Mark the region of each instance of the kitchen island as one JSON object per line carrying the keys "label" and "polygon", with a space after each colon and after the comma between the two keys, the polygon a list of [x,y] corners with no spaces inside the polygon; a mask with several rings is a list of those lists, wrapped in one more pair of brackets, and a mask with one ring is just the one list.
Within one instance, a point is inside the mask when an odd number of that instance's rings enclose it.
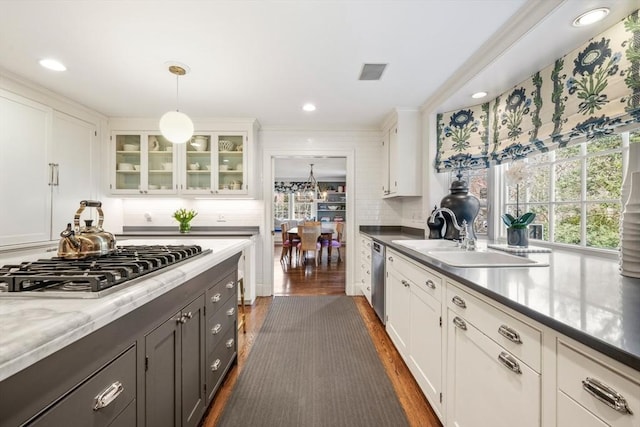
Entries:
{"label": "kitchen island", "polygon": [[[150,333],[178,314],[178,320],[169,322],[171,327],[179,323],[184,331],[173,332],[182,345],[195,334],[203,340],[196,346],[203,349],[201,354],[196,353],[204,375],[204,363],[214,344],[209,348],[208,337],[205,356],[205,321],[209,322],[214,311],[206,312],[205,298],[222,302],[231,317],[235,316],[237,265],[241,252],[252,244],[251,239],[162,239],[163,244],[196,244],[212,251],[194,258],[122,284],[120,289],[99,298],[76,299],[29,296],[0,295],[0,315],[3,319],[0,332],[0,425],[15,425],[31,419],[38,411],[47,409],[61,397],[81,386],[97,373],[121,360],[133,359],[133,379],[128,390],[144,390],[145,372],[149,369]],[[1,264],[51,257],[54,253],[31,251],[0,259]],[[138,408],[129,419],[137,419],[138,425],[145,425],[144,410]],[[216,374],[215,383],[208,383],[210,392],[229,367],[223,365]],[[145,396],[134,392],[133,399],[139,408],[144,408]],[[204,398],[196,411],[187,419],[199,422],[199,418],[191,416],[204,413]],[[122,415],[136,407],[134,403],[118,409]],[[201,322],[188,322],[198,311],[202,311]],[[132,245],[145,244],[149,241],[132,239],[125,242]],[[234,338],[227,338],[229,350],[235,350]],[[185,328],[190,324],[196,325],[190,332]],[[231,333],[230,329],[221,331],[221,336]]]}
{"label": "kitchen island", "polygon": [[555,249],[550,253],[531,253],[524,256],[541,264],[533,267],[452,267],[429,255],[428,250],[415,250],[393,241],[424,239],[400,227],[362,227],[359,233],[387,247],[386,270],[386,330],[444,425],[474,425],[480,418],[489,426],[565,426],[586,425],[638,426],[640,422],[637,415],[640,408],[640,280],[619,275],[617,259],[600,255]]}

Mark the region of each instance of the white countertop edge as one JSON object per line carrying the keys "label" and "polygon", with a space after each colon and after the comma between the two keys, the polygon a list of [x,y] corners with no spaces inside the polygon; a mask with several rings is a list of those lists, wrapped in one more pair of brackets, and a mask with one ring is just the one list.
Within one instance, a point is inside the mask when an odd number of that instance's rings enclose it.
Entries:
{"label": "white countertop edge", "polygon": [[[149,278],[140,278],[136,284],[100,298],[92,299],[60,299],[24,297],[4,298],[0,300],[0,318],[4,319],[0,324],[0,381],[39,361],[70,344],[173,289],[253,244],[251,239],[233,239],[195,239],[191,243],[212,249],[212,253],[185,262]],[[186,244],[185,239],[178,242],[163,238],[162,242],[168,244]],[[148,241],[130,240],[127,244],[148,244]]]}

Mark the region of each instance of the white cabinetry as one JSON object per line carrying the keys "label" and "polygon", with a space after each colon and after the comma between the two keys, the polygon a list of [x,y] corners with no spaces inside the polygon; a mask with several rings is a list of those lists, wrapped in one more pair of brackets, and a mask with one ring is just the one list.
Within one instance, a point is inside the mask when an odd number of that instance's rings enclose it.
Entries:
{"label": "white cabinetry", "polygon": [[387,278],[386,297],[386,328],[388,333],[437,415],[442,419],[443,415],[441,395],[442,389],[443,366],[441,314],[442,277],[393,251],[388,249],[386,263]]}
{"label": "white cabinetry", "polygon": [[[516,426],[541,426],[541,377],[539,363],[541,350],[538,332],[533,328],[474,297],[448,282],[447,287],[447,338],[448,342],[447,357],[447,425],[463,427],[478,425],[478,420],[482,420],[483,425],[511,427]],[[534,343],[528,340],[532,334]]]}
{"label": "white cabinetry", "polygon": [[420,134],[420,116],[417,110],[408,110],[396,109],[386,122],[383,128],[383,181],[382,185],[383,197],[414,196],[421,196],[421,163]]}
{"label": "white cabinetry", "polygon": [[640,425],[640,376],[627,376],[598,358],[596,352],[578,348],[566,343],[559,338],[557,348],[557,427],[589,426],[605,426],[628,427]]}
{"label": "white cabinetry", "polygon": [[359,245],[359,282],[362,292],[366,298],[370,305],[372,305],[371,292],[371,250],[372,240],[368,237],[360,234]]}
{"label": "white cabinetry", "polygon": [[59,233],[72,218],[81,200],[93,198],[95,189],[92,169],[96,129],[94,125],[56,111],[49,107],[8,92],[0,90],[0,190],[6,202],[5,208],[0,210],[0,246],[40,242],[56,239]]}
{"label": "white cabinetry", "polygon": [[138,194],[229,195],[246,195],[248,191],[248,175],[247,159],[249,147],[249,133],[244,131],[230,132],[197,132],[193,138],[185,144],[172,144],[157,132],[133,132],[115,131],[112,136],[113,161],[110,190],[115,194]]}

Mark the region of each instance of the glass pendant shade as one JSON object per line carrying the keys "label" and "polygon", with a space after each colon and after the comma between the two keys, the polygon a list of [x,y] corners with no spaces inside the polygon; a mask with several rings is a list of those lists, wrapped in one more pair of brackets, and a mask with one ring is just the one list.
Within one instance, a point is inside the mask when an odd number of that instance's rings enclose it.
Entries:
{"label": "glass pendant shade", "polygon": [[162,116],[159,123],[159,127],[162,134],[166,139],[173,143],[185,143],[192,138],[194,131],[194,126],[192,120],[185,114],[178,111],[169,111]]}

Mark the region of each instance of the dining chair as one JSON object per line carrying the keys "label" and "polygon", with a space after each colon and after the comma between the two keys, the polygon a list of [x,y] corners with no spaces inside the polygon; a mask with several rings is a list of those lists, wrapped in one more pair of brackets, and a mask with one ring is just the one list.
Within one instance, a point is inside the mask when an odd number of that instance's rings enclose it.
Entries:
{"label": "dining chair", "polygon": [[[342,245],[342,241],[344,228],[344,223],[338,222],[336,225],[336,235],[337,235],[336,239],[332,239],[330,240],[326,239],[322,240],[321,244],[323,248],[333,248],[337,249],[338,253],[338,262],[342,262],[340,249]],[[331,260],[329,254],[328,256],[328,264]]]}
{"label": "dining chair", "polygon": [[296,238],[290,239],[289,232],[289,225],[286,221],[281,224],[282,242],[282,250],[280,260],[281,264],[282,263],[287,260],[291,266],[291,259],[294,255],[294,251],[297,252],[297,246],[300,242],[300,240]]}
{"label": "dining chair", "polygon": [[299,255],[305,263],[308,255],[306,254],[313,253],[316,267],[318,266],[318,257],[321,246],[320,242],[318,240],[321,234],[321,225],[300,225],[298,228],[298,234],[300,237],[301,241],[298,245]]}

